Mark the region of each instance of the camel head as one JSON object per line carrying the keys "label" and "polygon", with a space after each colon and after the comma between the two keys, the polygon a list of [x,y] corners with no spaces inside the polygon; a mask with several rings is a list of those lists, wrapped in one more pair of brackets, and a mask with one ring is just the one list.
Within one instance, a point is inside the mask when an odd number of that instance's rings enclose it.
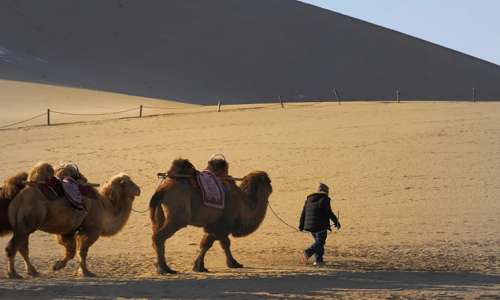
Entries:
{"label": "camel head", "polygon": [[74,164],[70,164],[62,163],[62,162],[55,168],[54,172],[56,177],[61,178],[71,177],[75,178],[80,179],[85,183],[87,183],[88,182],[85,176],[82,175]]}
{"label": "camel head", "polygon": [[100,193],[112,202],[119,201],[125,199],[127,199],[133,202],[136,196],[140,196],[141,191],[139,187],[133,182],[129,176],[123,173],[120,173],[112,178],[104,184],[100,191]]}
{"label": "camel head", "polygon": [[245,200],[245,204],[240,212],[240,216],[233,225],[231,233],[234,237],[243,237],[252,233],[258,229],[264,219],[269,201],[269,197],[272,193],[273,190],[271,185],[271,181],[267,173],[260,171],[254,171],[243,178],[243,179],[239,186],[243,193],[247,196]]}
{"label": "camel head", "polygon": [[25,184],[22,184],[18,182],[21,181],[26,181],[29,175],[25,172],[20,172],[16,174],[5,180],[0,190],[0,198],[3,198],[11,200],[25,187]]}
{"label": "camel head", "polygon": [[49,164],[44,162],[39,162],[29,171],[28,178],[29,181],[45,181],[50,179],[54,177],[54,171],[53,166]]}
{"label": "camel head", "polygon": [[259,199],[266,199],[267,202],[269,197],[272,194],[273,190],[271,185],[271,181],[267,173],[262,171],[255,171],[245,176],[239,186],[243,192],[247,195],[250,202],[249,204],[252,209],[255,208]]}
{"label": "camel head", "polygon": [[186,159],[179,158],[175,160],[172,163],[171,167],[167,173],[170,174],[191,174],[195,169],[193,165]]}

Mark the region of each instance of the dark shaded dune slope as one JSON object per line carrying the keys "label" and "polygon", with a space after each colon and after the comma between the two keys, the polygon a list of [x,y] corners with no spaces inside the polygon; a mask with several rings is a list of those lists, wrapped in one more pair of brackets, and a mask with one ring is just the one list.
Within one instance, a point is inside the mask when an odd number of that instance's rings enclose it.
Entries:
{"label": "dark shaded dune slope", "polygon": [[333,99],[332,88],[337,87],[344,99],[355,99],[346,94],[361,96],[365,99],[394,99],[396,90],[400,90],[404,99],[470,100],[473,86],[478,90],[478,100],[500,100],[492,95],[500,95],[500,66],[418,39],[362,21],[292,0],[191,0],[145,1],[125,0],[108,1],[96,0],[77,1],[57,0],[6,0],[0,2],[0,79],[22,81],[84,88],[199,104],[233,103],[276,102],[278,94],[284,95],[287,101],[308,101]]}

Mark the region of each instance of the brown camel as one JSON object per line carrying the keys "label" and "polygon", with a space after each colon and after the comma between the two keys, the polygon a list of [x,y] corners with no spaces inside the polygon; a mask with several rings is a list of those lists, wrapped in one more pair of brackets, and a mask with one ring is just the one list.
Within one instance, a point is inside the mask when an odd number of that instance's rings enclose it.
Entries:
{"label": "brown camel", "polygon": [[[86,210],[80,211],[71,208],[69,201],[65,196],[54,200],[48,200],[37,186],[30,186],[21,191],[12,201],[9,210],[9,220],[14,230],[14,234],[5,249],[8,260],[8,278],[22,278],[16,271],[14,267],[15,252],[20,251],[24,258],[28,275],[35,276],[39,274],[29,261],[28,249],[29,235],[37,230],[41,230],[45,232],[56,234],[58,243],[65,247],[65,255],[52,266],[54,271],[64,268],[69,260],[78,252],[80,260],[78,276],[96,276],[87,269],[86,259],[89,248],[101,236],[110,237],[121,231],[129,218],[135,197],[140,195],[140,189],[127,175],[120,173],[109,180],[97,194],[97,200],[84,197]],[[33,168],[28,177],[29,180],[46,180],[51,178],[55,175],[66,174],[66,176],[77,174],[77,169],[70,165],[63,165],[54,172],[53,167],[45,163],[40,163]]]}
{"label": "brown camel", "polygon": [[[200,243],[200,253],[195,262],[193,270],[200,272],[207,272],[204,263],[204,257],[215,241],[219,241],[225,253],[227,267],[232,268],[243,268],[242,264],[238,263],[231,255],[229,233],[234,237],[244,237],[258,229],[265,216],[269,197],[272,192],[271,181],[266,173],[261,171],[255,171],[244,177],[239,187],[233,181],[229,181],[231,191],[226,194],[224,210],[207,206],[203,202],[201,189],[186,190],[173,178],[169,178],[157,189],[150,202],[150,215],[153,231],[153,246],[157,255],[157,261],[156,266],[158,274],[177,273],[167,266],[164,253],[166,240],[183,227],[190,225],[204,228],[205,234]],[[193,174],[194,167],[187,159],[178,159],[173,162],[168,174]],[[227,174],[228,166],[225,160],[217,159],[209,162],[208,169],[217,174]]]}
{"label": "brown camel", "polygon": [[2,237],[12,233],[13,231],[8,218],[8,208],[12,199],[26,186],[18,182],[27,180],[28,174],[25,172],[20,172],[5,180],[3,185],[0,188],[0,237]]}

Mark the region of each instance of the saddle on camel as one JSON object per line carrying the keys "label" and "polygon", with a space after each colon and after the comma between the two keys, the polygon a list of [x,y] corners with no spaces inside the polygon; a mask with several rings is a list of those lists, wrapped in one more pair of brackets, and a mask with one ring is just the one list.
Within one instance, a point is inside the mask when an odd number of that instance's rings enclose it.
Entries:
{"label": "saddle on camel", "polygon": [[[228,175],[228,165],[225,158],[222,154],[214,154],[208,164],[207,168],[201,171],[196,170],[194,167],[188,170],[187,175],[180,174],[158,173],[157,176],[165,179],[166,177],[175,178],[178,184],[179,184],[186,190],[201,189],[204,204],[208,206],[223,209],[225,204],[226,193],[232,191],[229,181],[239,180]],[[221,156],[223,159],[213,159],[217,156]]]}
{"label": "saddle on camel", "polygon": [[44,181],[23,181],[22,183],[30,185],[36,185],[49,201],[58,199],[62,197],[66,196],[69,201],[72,208],[78,211],[82,211],[86,210],[85,204],[83,198],[84,197],[97,200],[97,195],[93,187],[99,187],[99,184],[87,183],[85,178],[82,177],[76,164],[69,164],[75,166],[78,174],[67,177],[60,178],[55,176]]}

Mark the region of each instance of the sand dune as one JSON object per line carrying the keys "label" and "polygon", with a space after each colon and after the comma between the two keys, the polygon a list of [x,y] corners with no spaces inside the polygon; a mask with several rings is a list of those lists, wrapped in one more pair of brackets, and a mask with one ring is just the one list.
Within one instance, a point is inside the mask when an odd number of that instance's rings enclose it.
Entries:
{"label": "sand dune", "polygon": [[[440,102],[384,103],[321,103],[310,105],[288,105],[249,110],[210,111],[194,113],[84,122],[53,126],[28,127],[1,131],[2,148],[0,178],[5,178],[20,170],[27,170],[40,160],[56,164],[61,161],[77,163],[83,173],[94,182],[102,183],[117,172],[126,172],[144,191],[134,204],[136,211],[145,211],[152,194],[160,182],[155,173],[167,170],[172,160],[180,156],[190,159],[198,169],[204,168],[213,153],[223,153],[230,163],[230,174],[240,177],[256,169],[269,172],[274,189],[269,206],[285,222],[296,228],[304,198],[320,180],[330,185],[334,212],[340,212],[341,229],[328,235],[326,251],[326,267],[320,269],[301,266],[298,251],[312,242],[310,235],[297,232],[283,223],[269,210],[262,226],[251,236],[232,240],[234,255],[246,268],[236,270],[226,269],[222,250],[217,243],[208,253],[205,264],[211,273],[201,274],[191,271],[202,234],[202,229],[189,227],[179,232],[166,243],[166,257],[170,266],[182,273],[164,277],[156,275],[154,267],[155,255],[151,245],[151,230],[148,214],[134,213],[121,233],[113,238],[101,238],[89,251],[89,268],[101,277],[92,279],[77,280],[75,259],[61,272],[50,271],[51,264],[63,254],[50,234],[35,232],[30,241],[32,260],[43,276],[16,281],[6,279],[5,257],[0,265],[0,296],[6,299],[82,298],[93,299],[135,298],[216,299],[308,299],[400,297],[407,298],[498,298],[500,291],[498,220],[499,143],[498,118],[500,107],[497,103],[463,103]],[[18,256],[17,267],[21,273],[24,267]],[[95,108],[98,103],[89,100],[88,104]],[[9,238],[0,238],[4,246]]]}
{"label": "sand dune", "polygon": [[478,100],[500,100],[500,90],[497,83],[500,74],[500,67],[467,55],[350,17],[292,0],[222,0],[206,1],[202,0],[138,1],[131,0],[109,1],[92,0],[75,3],[62,0],[36,1],[19,1],[9,0],[0,2],[0,79],[74,87],[152,98],[207,105],[215,105],[219,100],[229,104],[275,102],[280,94],[288,101],[334,100],[333,88],[337,89],[344,100],[387,100],[396,98],[396,91],[400,91],[402,100],[471,100],[472,88],[476,88]]}

